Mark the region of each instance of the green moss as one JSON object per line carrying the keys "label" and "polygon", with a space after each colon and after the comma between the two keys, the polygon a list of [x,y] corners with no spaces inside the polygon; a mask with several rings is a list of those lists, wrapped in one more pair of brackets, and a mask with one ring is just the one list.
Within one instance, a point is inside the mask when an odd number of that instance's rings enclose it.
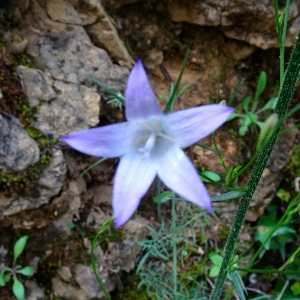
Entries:
{"label": "green moss", "polygon": [[128,273],[123,273],[121,277],[122,286],[123,286],[122,290],[118,290],[114,291],[111,295],[112,299],[117,300],[149,300],[145,287],[142,287],[138,289],[138,283],[139,285],[141,279],[134,273],[136,272],[134,272]]}
{"label": "green moss", "polygon": [[31,106],[23,90],[16,72],[16,67],[19,65],[24,65],[28,67],[33,67],[33,65],[25,55],[19,55],[13,56],[8,53],[8,51],[2,51],[0,54],[0,88],[3,96],[0,102],[0,111],[4,113],[5,116],[17,118],[25,129],[30,137],[37,143],[40,151],[40,158],[39,162],[32,166],[21,172],[16,173],[0,174],[0,190],[4,190],[5,194],[10,194],[14,191],[29,194],[33,192],[35,184],[45,166],[51,162],[52,156],[52,144],[57,141],[54,139],[50,140],[41,132],[31,125],[35,123],[37,114],[43,102],[36,106]]}
{"label": "green moss", "polygon": [[218,236],[220,239],[221,240],[226,241],[229,234],[230,228],[225,224],[221,224],[221,226],[218,231]]}
{"label": "green moss", "polygon": [[117,230],[116,229],[112,223],[109,228],[102,233],[99,237],[98,242],[100,246],[104,252],[108,249],[108,244],[111,243],[116,242],[114,243],[121,242],[123,239],[122,233]]}

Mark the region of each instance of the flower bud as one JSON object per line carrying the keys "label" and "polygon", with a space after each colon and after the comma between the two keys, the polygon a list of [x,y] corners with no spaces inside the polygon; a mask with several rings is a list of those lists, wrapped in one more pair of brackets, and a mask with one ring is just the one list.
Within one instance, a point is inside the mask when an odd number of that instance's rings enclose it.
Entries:
{"label": "flower bud", "polygon": [[219,105],[222,105],[226,106],[226,100],[221,100],[223,101],[220,101]]}
{"label": "flower bud", "polygon": [[274,113],[270,115],[264,123],[262,127],[257,145],[257,151],[261,151],[266,145],[268,141],[274,132],[276,128],[276,126],[278,122],[278,114]]}

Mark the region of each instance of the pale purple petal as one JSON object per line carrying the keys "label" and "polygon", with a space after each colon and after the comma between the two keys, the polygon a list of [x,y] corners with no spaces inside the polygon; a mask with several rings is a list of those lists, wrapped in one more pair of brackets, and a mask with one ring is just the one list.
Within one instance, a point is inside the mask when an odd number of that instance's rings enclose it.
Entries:
{"label": "pale purple petal", "polygon": [[195,143],[206,136],[214,131],[224,123],[227,119],[234,109],[226,106],[214,104],[215,105],[206,105],[199,107],[192,108],[172,113],[164,117],[164,121],[169,132],[174,141],[179,147],[183,148]]}
{"label": "pale purple petal", "polygon": [[138,153],[130,153],[122,157],[117,169],[114,181],[113,194],[113,211],[115,218],[115,226],[118,227],[122,225],[128,221],[138,206],[142,197],[143,197],[153,181],[156,174],[155,165],[150,157],[145,157]]}
{"label": "pale purple petal", "polygon": [[128,79],[127,84],[125,95],[125,113],[127,121],[132,121],[145,120],[150,118],[154,116],[162,116],[163,114],[158,104],[153,90],[151,86],[146,73],[144,69],[141,61],[139,60],[133,68],[130,74]]}
{"label": "pale purple petal", "polygon": [[130,151],[132,147],[132,140],[135,134],[136,130],[133,125],[127,122],[120,123],[106,126],[80,131],[64,136],[59,138],[73,148],[81,152],[92,156],[107,157],[109,158],[121,156]]}
{"label": "pale purple petal", "polygon": [[210,213],[212,210],[211,201],[207,191],[198,174],[191,162],[185,154],[180,148],[174,146],[169,149],[156,165],[158,176],[167,187],[172,190],[185,199],[201,207],[207,209]]}

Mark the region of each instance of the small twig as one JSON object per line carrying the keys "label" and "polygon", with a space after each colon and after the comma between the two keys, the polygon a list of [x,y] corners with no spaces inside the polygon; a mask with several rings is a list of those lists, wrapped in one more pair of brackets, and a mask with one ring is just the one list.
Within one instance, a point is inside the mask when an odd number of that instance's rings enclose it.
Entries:
{"label": "small twig", "polygon": [[280,300],[282,297],[285,291],[288,286],[289,282],[289,281],[290,280],[286,281],[281,291],[276,300]]}
{"label": "small twig", "polygon": [[247,292],[248,291],[251,291],[266,297],[270,299],[272,297],[268,295],[261,291],[257,289],[246,287]]}

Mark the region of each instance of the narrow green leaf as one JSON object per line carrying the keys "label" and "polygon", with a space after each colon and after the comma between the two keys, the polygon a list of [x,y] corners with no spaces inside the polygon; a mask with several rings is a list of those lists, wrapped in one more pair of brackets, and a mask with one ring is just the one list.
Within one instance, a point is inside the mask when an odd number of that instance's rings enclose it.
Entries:
{"label": "narrow green leaf", "polygon": [[172,94],[171,94],[169,99],[164,110],[164,113],[169,113],[171,109],[174,105],[176,92],[179,86],[184,70],[186,66],[189,54],[190,51],[188,50],[185,56],[184,60],[180,73],[173,90],[172,89]]}
{"label": "narrow green leaf", "polygon": [[234,199],[239,198],[245,194],[247,192],[241,191],[232,191],[221,195],[211,197],[212,202],[225,201]]}
{"label": "narrow green leaf", "polygon": [[241,299],[242,300],[246,300],[246,298],[244,292],[244,291],[247,292],[244,285],[242,280],[238,272],[236,271],[228,270],[229,275],[230,275],[233,282],[238,292]]}
{"label": "narrow green leaf", "polygon": [[259,77],[259,79],[258,83],[255,97],[256,99],[261,95],[264,90],[266,86],[267,78],[267,76],[266,72],[262,71]]}
{"label": "narrow green leaf", "polygon": [[125,102],[125,98],[124,97],[120,92],[116,91],[113,90],[106,86],[106,85],[95,78],[91,76],[88,76],[89,79],[101,87],[108,93],[123,104],[123,106]]}
{"label": "narrow green leaf", "polygon": [[24,300],[25,294],[25,290],[23,284],[18,280],[16,276],[14,276],[13,279],[14,283],[13,281],[13,292],[17,299],[20,300]]}
{"label": "narrow green leaf", "polygon": [[27,266],[17,271],[19,273],[23,275],[28,276],[32,275],[34,272],[34,270],[31,266]]}
{"label": "narrow green leaf", "polygon": [[14,247],[14,265],[17,259],[23,251],[26,245],[28,238],[28,236],[24,235],[26,236],[21,237],[16,243]]}

